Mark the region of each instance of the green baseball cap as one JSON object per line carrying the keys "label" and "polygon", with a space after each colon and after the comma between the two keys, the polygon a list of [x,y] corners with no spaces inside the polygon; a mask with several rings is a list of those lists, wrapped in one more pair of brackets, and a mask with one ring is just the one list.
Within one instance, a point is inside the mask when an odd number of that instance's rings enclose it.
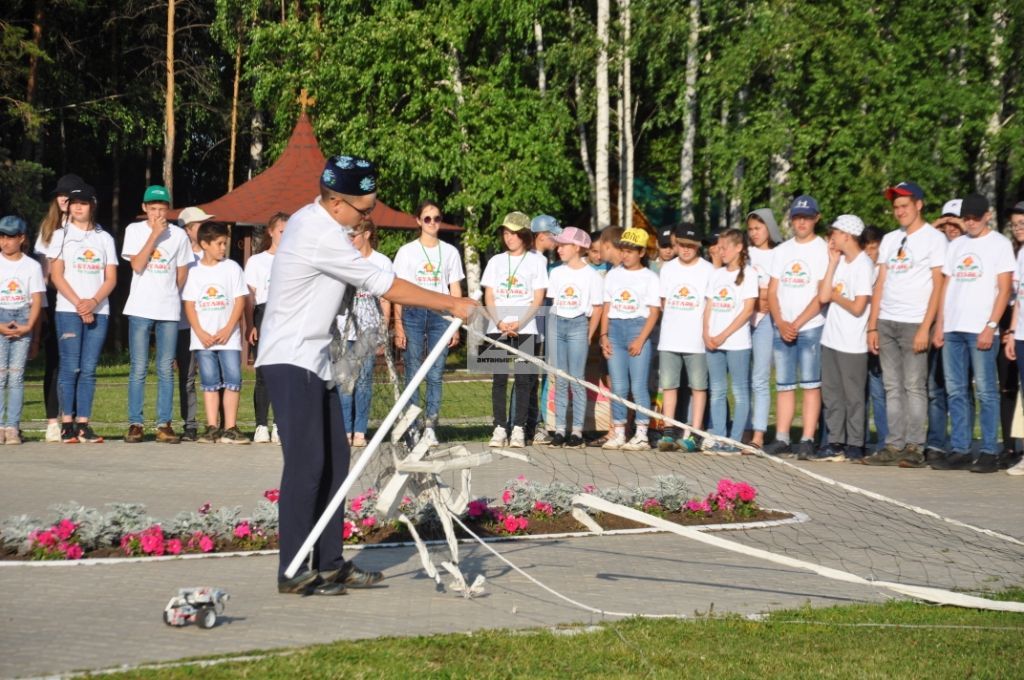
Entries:
{"label": "green baseball cap", "polygon": [[511,231],[516,232],[526,229],[530,230],[530,219],[526,214],[516,211],[507,214],[502,221],[501,227],[505,228]]}
{"label": "green baseball cap", "polygon": [[150,185],[145,191],[143,201],[144,203],[155,202],[164,202],[170,205],[171,203],[171,199],[169,191],[163,185]]}

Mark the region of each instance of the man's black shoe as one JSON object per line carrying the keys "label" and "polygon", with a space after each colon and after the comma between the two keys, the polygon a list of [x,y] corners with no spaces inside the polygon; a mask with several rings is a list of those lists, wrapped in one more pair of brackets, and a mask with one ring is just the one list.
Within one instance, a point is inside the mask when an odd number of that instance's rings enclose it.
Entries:
{"label": "man's black shoe", "polygon": [[565,443],[566,439],[564,435],[560,432],[556,432],[551,438],[548,446],[553,447],[562,447]]}
{"label": "man's black shoe", "polygon": [[316,570],[310,570],[301,573],[289,579],[279,579],[278,584],[278,592],[282,594],[294,594],[307,595],[311,593],[313,586],[321,580]]}
{"label": "man's black shoe", "polygon": [[968,469],[972,464],[975,458],[970,454],[953,452],[944,457],[929,461],[930,467],[934,470],[946,471],[953,470],[963,470]]}
{"label": "man's black shoe", "polygon": [[791,446],[790,442],[777,439],[762,448],[767,455],[773,456],[777,456],[791,452]]}
{"label": "man's black shoe", "polygon": [[993,473],[999,470],[998,456],[993,454],[981,454],[978,458],[968,469],[970,472],[979,473]]}
{"label": "man's black shoe", "polygon": [[380,582],[383,578],[383,574],[378,571],[365,571],[359,568],[352,562],[346,562],[345,566],[340,569],[320,573],[325,582],[342,584],[346,587],[356,589],[372,587]]}

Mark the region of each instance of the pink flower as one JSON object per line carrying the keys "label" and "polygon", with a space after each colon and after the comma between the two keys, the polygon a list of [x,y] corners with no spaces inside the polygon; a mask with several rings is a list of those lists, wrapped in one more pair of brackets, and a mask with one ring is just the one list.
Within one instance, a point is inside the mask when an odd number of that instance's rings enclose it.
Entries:
{"label": "pink flower", "polygon": [[250,525],[246,522],[240,522],[234,529],[234,536],[240,539],[245,538],[251,535],[252,531]]}
{"label": "pink flower", "polygon": [[477,518],[486,514],[488,510],[488,504],[486,500],[482,499],[477,499],[469,502],[467,510],[467,513],[470,518]]}
{"label": "pink flower", "polygon": [[707,500],[699,501],[695,499],[691,499],[685,503],[684,507],[689,511],[694,512],[702,512],[706,513],[712,511]]}
{"label": "pink flower", "polygon": [[137,538],[137,536],[133,534],[127,534],[122,537],[120,544],[121,549],[127,554],[129,555],[133,554],[134,550],[133,543]]}
{"label": "pink flower", "polygon": [[198,514],[204,515],[208,514],[211,510],[211,504],[208,502],[202,505],[198,510]]}
{"label": "pink flower", "polygon": [[655,498],[648,498],[643,501],[642,506],[643,511],[660,508],[661,504],[659,500]]}
{"label": "pink flower", "polygon": [[57,543],[57,538],[52,530],[48,530],[42,531],[33,532],[30,536],[33,542],[44,548],[53,548]]}
{"label": "pink flower", "polygon": [[525,475],[522,474],[517,477],[517,481],[521,481],[525,482],[527,479]]}
{"label": "pink flower", "polygon": [[376,518],[374,516],[370,516],[363,519],[361,523],[364,528],[369,528],[375,526],[376,522]]}
{"label": "pink flower", "polygon": [[736,485],[737,493],[739,500],[743,502],[751,502],[756,498],[757,492],[756,488],[744,482],[738,482]]}
{"label": "pink flower", "polygon": [[199,546],[202,552],[206,553],[212,551],[214,547],[214,542],[211,537],[204,535],[199,539]]}
{"label": "pink flower", "polygon": [[509,533],[515,533],[519,529],[519,525],[518,518],[515,516],[510,514],[505,516],[502,521],[502,524],[505,531]]}
{"label": "pink flower", "polygon": [[158,525],[144,531],[140,536],[140,543],[143,553],[148,554],[162,555],[164,552],[164,540],[163,533]]}
{"label": "pink flower", "polygon": [[594,485],[592,484],[588,484],[583,487],[584,492],[589,494],[594,493],[597,489],[598,488]]}
{"label": "pink flower", "polygon": [[67,519],[62,519],[58,524],[53,527],[53,531],[60,540],[65,541],[70,538],[77,528],[77,525],[73,522]]}
{"label": "pink flower", "polygon": [[730,501],[734,500],[738,494],[737,485],[730,479],[724,478],[719,481],[717,489],[718,495]]}
{"label": "pink flower", "polygon": [[357,513],[361,512],[364,500],[364,496],[359,496],[351,502],[350,507],[353,512]]}
{"label": "pink flower", "polygon": [[70,544],[65,551],[67,559],[75,560],[83,558],[84,551],[80,545],[76,544]]}
{"label": "pink flower", "polygon": [[272,503],[278,503],[280,495],[279,489],[269,489],[264,492],[265,498]]}
{"label": "pink flower", "polygon": [[173,555],[177,555],[181,553],[183,548],[182,543],[180,539],[175,538],[167,541],[166,546],[166,551]]}
{"label": "pink flower", "polygon": [[525,530],[528,526],[528,520],[524,517],[519,517],[517,520],[517,525],[519,530]]}
{"label": "pink flower", "polygon": [[404,495],[401,501],[401,505],[406,506],[410,505],[414,502],[413,501],[410,497]]}
{"label": "pink flower", "polygon": [[549,503],[544,502],[540,501],[536,501],[534,505],[534,511],[538,513],[543,514],[549,517],[553,516],[553,506]]}
{"label": "pink flower", "polygon": [[354,523],[345,519],[343,526],[343,539],[348,540],[356,531],[356,527]]}
{"label": "pink flower", "polygon": [[502,494],[502,500],[505,505],[509,505],[515,497],[514,492],[510,489],[505,489]]}

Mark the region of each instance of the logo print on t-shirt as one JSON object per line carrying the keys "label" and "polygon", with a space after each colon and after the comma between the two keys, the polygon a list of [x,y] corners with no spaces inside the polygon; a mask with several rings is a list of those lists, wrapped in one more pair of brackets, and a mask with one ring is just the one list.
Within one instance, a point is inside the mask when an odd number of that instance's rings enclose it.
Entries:
{"label": "logo print on t-shirt", "polygon": [[973,253],[969,253],[960,259],[955,268],[953,275],[953,279],[958,282],[972,282],[981,279],[984,272],[980,258]]}
{"label": "logo print on t-shirt", "polygon": [[15,278],[10,278],[0,288],[0,308],[10,309],[23,307],[28,304],[28,297],[21,282]]}
{"label": "logo print on t-shirt", "polygon": [[803,288],[811,283],[811,276],[810,269],[806,263],[801,260],[794,260],[785,267],[780,282],[782,285],[790,288]]}
{"label": "logo print on t-shirt", "polygon": [[229,307],[229,301],[223,290],[217,284],[210,284],[195,303],[197,312],[213,312],[225,310]]}
{"label": "logo print on t-shirt", "polygon": [[736,300],[734,292],[731,287],[724,287],[719,291],[712,295],[712,311],[717,312],[732,312],[736,307]]}
{"label": "logo print on t-shirt", "polygon": [[556,300],[556,306],[561,310],[565,311],[578,309],[581,305],[580,295],[577,290],[570,285],[563,290]]}
{"label": "logo print on t-shirt", "polygon": [[904,245],[903,247],[899,248],[895,254],[890,257],[887,263],[889,272],[895,274],[901,274],[909,272],[913,267],[913,257],[909,247]]}
{"label": "logo print on t-shirt", "polygon": [[147,265],[147,271],[151,271],[157,273],[165,274],[170,272],[171,268],[165,253],[162,252],[159,248],[155,248]]}
{"label": "logo print on t-shirt", "polygon": [[501,297],[508,298],[519,298],[526,297],[530,294],[524,282],[514,275],[510,275],[503,283],[503,285],[499,286],[497,291]]}
{"label": "logo print on t-shirt", "polygon": [[85,249],[80,251],[78,255],[72,260],[72,269],[82,274],[93,275],[98,275],[102,272],[103,266],[103,262],[99,255],[90,248],[86,247]]}
{"label": "logo print on t-shirt", "polygon": [[699,299],[694,295],[692,290],[688,286],[684,285],[674,291],[666,302],[666,306],[670,309],[682,311],[690,311],[699,309],[700,305]]}
{"label": "logo print on t-shirt", "polygon": [[440,288],[440,266],[427,262],[415,272],[415,281],[420,287],[435,288]]}
{"label": "logo print on t-shirt", "polygon": [[612,305],[616,312],[627,314],[631,314],[639,311],[639,306],[634,295],[627,289],[623,289],[613,298]]}
{"label": "logo print on t-shirt", "polygon": [[846,286],[845,282],[839,281],[834,284],[833,290],[833,294],[841,297],[845,297],[844,293]]}

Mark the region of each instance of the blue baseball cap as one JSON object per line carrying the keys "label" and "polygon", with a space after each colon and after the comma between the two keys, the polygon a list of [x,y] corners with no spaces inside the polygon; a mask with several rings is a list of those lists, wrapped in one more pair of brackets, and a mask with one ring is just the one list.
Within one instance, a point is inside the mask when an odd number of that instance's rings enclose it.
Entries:
{"label": "blue baseball cap", "polygon": [[886,199],[891,202],[896,198],[902,196],[909,196],[916,200],[923,200],[924,193],[920,186],[913,182],[902,182],[885,190],[885,195]]}
{"label": "blue baseball cap", "polygon": [[22,218],[15,215],[8,215],[0,218],[0,233],[11,236],[25,234],[27,230],[27,224]]}
{"label": "blue baseball cap", "polygon": [[801,195],[794,199],[790,207],[789,214],[790,217],[801,216],[812,216],[819,215],[820,211],[817,203],[815,199],[808,195]]}
{"label": "blue baseball cap", "polygon": [[557,236],[561,234],[563,230],[557,218],[546,214],[542,214],[532,219],[530,224],[531,232],[535,233],[549,232],[553,236]]}

